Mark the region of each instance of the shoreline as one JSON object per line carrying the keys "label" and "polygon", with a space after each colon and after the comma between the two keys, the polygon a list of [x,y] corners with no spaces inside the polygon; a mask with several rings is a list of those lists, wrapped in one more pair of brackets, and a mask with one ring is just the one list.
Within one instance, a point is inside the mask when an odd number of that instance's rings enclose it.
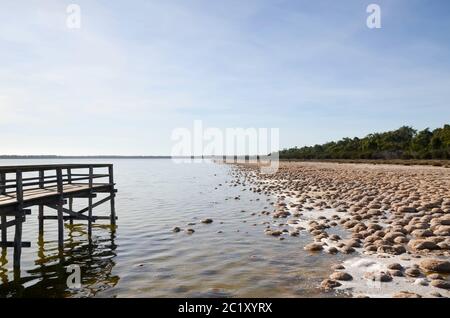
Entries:
{"label": "shoreline", "polygon": [[450,171],[441,167],[423,166],[380,165],[325,162],[283,162],[275,175],[261,175],[256,164],[236,164],[239,175],[252,185],[249,190],[273,196],[275,200],[273,211],[264,213],[272,217],[275,223],[266,226],[264,233],[283,240],[286,235],[295,236],[304,231],[311,235],[312,242],[303,247],[306,253],[321,253],[330,257],[338,253],[346,254],[346,260],[330,268],[330,277],[325,277],[320,287],[325,291],[343,292],[354,297],[450,297],[450,261]]}
{"label": "shoreline", "polygon": [[383,165],[393,165],[416,166],[430,166],[439,167],[450,168],[450,160],[434,159],[376,159],[294,159],[280,158],[280,162],[308,162],[327,163],[350,164],[360,164]]}

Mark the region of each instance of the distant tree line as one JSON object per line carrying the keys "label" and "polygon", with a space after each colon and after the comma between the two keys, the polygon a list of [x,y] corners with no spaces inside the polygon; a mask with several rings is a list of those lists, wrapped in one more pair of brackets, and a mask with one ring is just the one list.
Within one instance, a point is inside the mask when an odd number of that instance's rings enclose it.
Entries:
{"label": "distant tree line", "polygon": [[396,130],[387,132],[370,134],[363,138],[344,138],[335,142],[330,142],[320,145],[310,146],[299,148],[284,149],[280,153],[280,158],[285,159],[450,159],[450,125],[446,124],[443,128],[438,128],[431,131],[428,128],[421,131],[418,131],[408,126],[404,126]]}

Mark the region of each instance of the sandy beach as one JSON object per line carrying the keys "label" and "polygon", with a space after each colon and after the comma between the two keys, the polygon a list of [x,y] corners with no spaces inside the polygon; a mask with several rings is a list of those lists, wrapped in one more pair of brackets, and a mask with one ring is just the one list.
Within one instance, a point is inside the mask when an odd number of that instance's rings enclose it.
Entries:
{"label": "sandy beach", "polygon": [[268,217],[263,234],[282,240],[287,236],[297,236],[305,231],[311,238],[311,243],[299,247],[312,254],[321,253],[331,258],[340,252],[348,257],[342,262],[338,262],[330,268],[329,277],[324,277],[319,287],[325,292],[343,293],[353,297],[450,297],[450,261],[450,169],[440,167],[302,162],[282,162],[277,173],[270,175],[260,175],[258,166],[250,164],[238,164],[235,174],[236,184],[249,186],[252,191],[274,197],[273,208],[259,212]]}

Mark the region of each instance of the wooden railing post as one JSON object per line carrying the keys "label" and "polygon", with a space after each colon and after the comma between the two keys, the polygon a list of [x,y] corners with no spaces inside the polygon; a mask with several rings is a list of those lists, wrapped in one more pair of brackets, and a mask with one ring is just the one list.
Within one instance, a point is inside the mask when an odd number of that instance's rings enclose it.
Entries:
{"label": "wooden railing post", "polygon": [[[72,169],[68,168],[67,170],[67,174],[68,184],[72,184]],[[73,198],[71,197],[69,197],[69,209],[72,213],[73,211]],[[71,226],[72,224],[73,226],[73,219],[71,218],[69,222]]]}
{"label": "wooden railing post", "polygon": [[57,207],[58,229],[58,246],[61,252],[63,250],[64,240],[64,229],[63,208],[63,187],[62,168],[57,168],[56,170],[57,182],[57,189],[59,197]]}
{"label": "wooden railing post", "polygon": [[7,225],[6,227],[7,217],[3,215],[1,217],[1,241],[2,243],[6,243],[7,241]]}
{"label": "wooden railing post", "polygon": [[[38,208],[38,213],[39,231],[39,235],[43,235],[44,233],[44,205],[40,204]],[[44,188],[44,182],[45,174],[44,170],[39,170],[39,188]]]}
{"label": "wooden railing post", "polygon": [[109,177],[110,195],[111,199],[110,200],[110,205],[111,209],[110,214],[110,222],[112,226],[116,225],[116,221],[115,204],[115,199],[114,182],[113,165],[110,165],[108,168]]}
{"label": "wooden railing post", "polygon": [[[7,229],[6,224],[7,220],[6,216],[1,216],[1,241],[2,243],[6,243],[7,239]],[[6,186],[6,174],[4,173],[0,173],[0,195],[4,195],[6,192],[6,188],[3,187]]]}
{"label": "wooden railing post", "polygon": [[72,184],[72,169],[68,168],[67,170],[68,184]]}
{"label": "wooden railing post", "polygon": [[[6,224],[7,220],[7,217],[2,215],[1,218],[1,241],[2,243],[6,243],[7,241],[7,228]],[[4,173],[0,173],[0,195],[2,195],[6,194],[6,187],[5,189],[6,183],[6,174]]]}
{"label": "wooden railing post", "polygon": [[17,210],[15,214],[15,226],[14,249],[14,258],[13,265],[14,269],[20,269],[20,265],[22,242],[22,228],[23,206],[23,182],[22,171],[18,170],[16,172],[16,190]]}
{"label": "wooden railing post", "polygon": [[89,188],[88,207],[88,214],[89,218],[88,223],[88,236],[90,237],[92,234],[92,207],[93,199],[92,201],[93,187],[93,167],[91,166],[89,166]]}
{"label": "wooden railing post", "polygon": [[0,173],[0,195],[2,195],[6,194],[6,187],[5,189],[6,183],[6,174],[4,173]]}

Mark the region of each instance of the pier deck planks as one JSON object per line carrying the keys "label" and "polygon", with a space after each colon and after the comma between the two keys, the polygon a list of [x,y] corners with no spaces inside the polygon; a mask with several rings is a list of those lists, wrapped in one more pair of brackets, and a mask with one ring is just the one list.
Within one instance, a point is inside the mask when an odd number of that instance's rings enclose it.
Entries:
{"label": "pier deck planks", "polygon": [[[44,187],[46,188],[23,190],[23,201],[26,206],[26,202],[32,201],[37,199],[41,199],[50,198],[58,195],[58,191],[57,186]],[[63,184],[63,196],[70,194],[71,195],[84,192],[91,190],[90,189],[88,184]],[[5,206],[17,204],[16,192],[4,195],[0,195],[0,209]],[[109,184],[93,184],[92,187],[94,189],[101,189],[109,186]]]}

